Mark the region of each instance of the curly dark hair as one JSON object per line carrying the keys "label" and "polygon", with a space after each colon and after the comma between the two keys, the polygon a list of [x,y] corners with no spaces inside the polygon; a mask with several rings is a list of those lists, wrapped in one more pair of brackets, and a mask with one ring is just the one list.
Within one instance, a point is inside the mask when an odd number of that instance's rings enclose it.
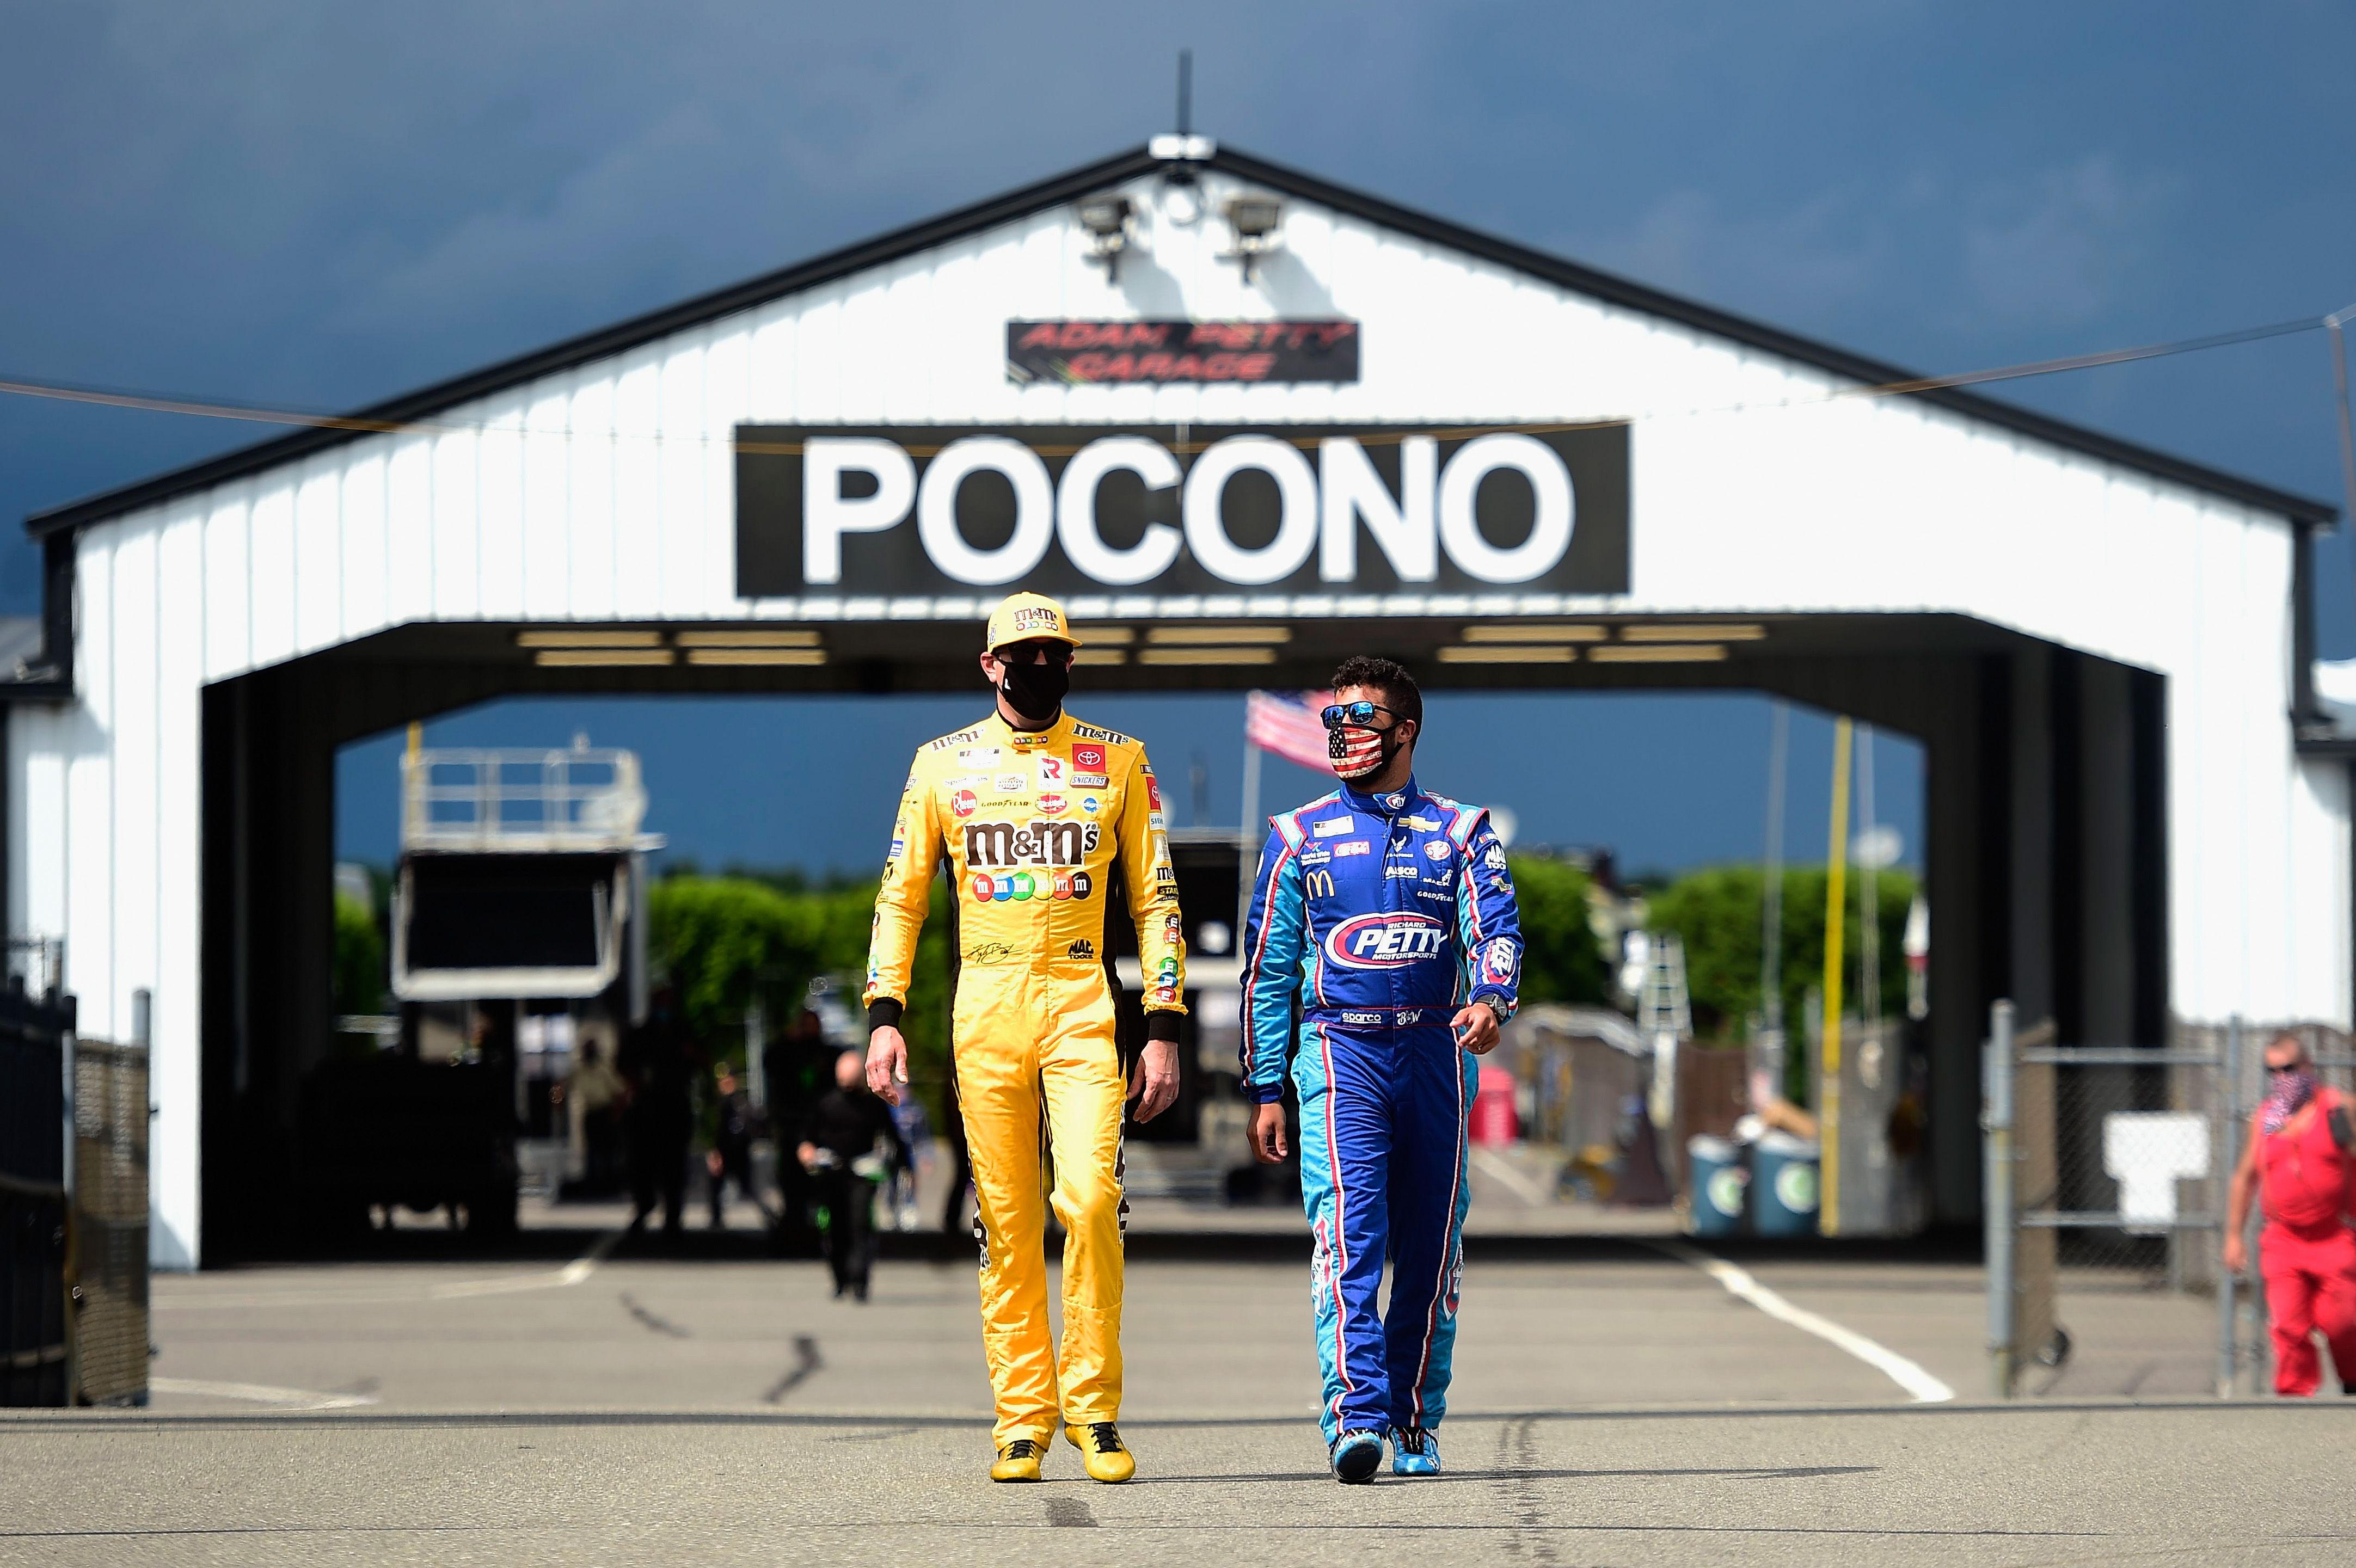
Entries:
{"label": "curly dark hair", "polygon": [[1341,664],[1331,679],[1336,691],[1350,687],[1372,688],[1384,693],[1384,704],[1398,720],[1416,721],[1419,726],[1424,713],[1419,688],[1413,676],[1400,664],[1385,656],[1352,656]]}

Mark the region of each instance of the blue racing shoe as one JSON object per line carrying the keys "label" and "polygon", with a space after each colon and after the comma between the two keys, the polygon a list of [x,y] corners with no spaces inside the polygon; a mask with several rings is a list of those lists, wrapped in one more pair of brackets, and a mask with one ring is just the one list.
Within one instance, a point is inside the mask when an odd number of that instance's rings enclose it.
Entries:
{"label": "blue racing shoe", "polygon": [[1393,1474],[1402,1477],[1422,1477],[1439,1475],[1442,1468],[1436,1435],[1421,1427],[1398,1429],[1393,1435]]}
{"label": "blue racing shoe", "polygon": [[1344,1484],[1365,1484],[1371,1481],[1380,1463],[1384,1436],[1379,1431],[1359,1430],[1343,1433],[1331,1447],[1330,1457],[1335,1478]]}

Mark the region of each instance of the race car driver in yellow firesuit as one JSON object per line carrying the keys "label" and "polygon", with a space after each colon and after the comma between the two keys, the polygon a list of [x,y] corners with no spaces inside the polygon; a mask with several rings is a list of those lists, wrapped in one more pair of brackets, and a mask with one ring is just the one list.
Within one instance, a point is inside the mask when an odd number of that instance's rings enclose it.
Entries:
{"label": "race car driver in yellow firesuit", "polygon": [[[1174,1102],[1184,944],[1158,786],[1141,743],[1062,712],[1077,639],[1060,604],[1038,594],[1015,593],[991,616],[980,667],[998,694],[994,714],[917,751],[899,809],[874,915],[866,991],[871,1037],[866,1072],[874,1092],[895,1104],[908,1077],[899,1022],[932,881],[945,849],[952,875],[960,965],[952,1017],[953,1068],[977,1190],[985,1351],[996,1404],[994,1481],[1034,1481],[1059,1422],[1095,1480],[1126,1481],[1135,1467],[1118,1433],[1125,1203],[1119,1179],[1124,1083],[1103,956],[1109,872],[1119,860],[1141,955],[1148,1038],[1136,1070],[1137,1119],[1149,1120]],[[1053,1167],[1053,1211],[1065,1228],[1062,1346],[1051,1348],[1044,1255],[1044,1153]]]}

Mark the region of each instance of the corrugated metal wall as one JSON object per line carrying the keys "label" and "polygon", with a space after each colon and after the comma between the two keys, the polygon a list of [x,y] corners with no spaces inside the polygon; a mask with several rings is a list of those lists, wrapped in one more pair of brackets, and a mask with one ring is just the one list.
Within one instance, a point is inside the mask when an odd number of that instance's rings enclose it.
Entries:
{"label": "corrugated metal wall", "polygon": [[[1142,236],[1109,286],[1069,215],[1058,209],[450,411],[430,429],[359,440],[281,469],[85,529],[80,538],[76,709],[14,712],[10,912],[16,929],[67,935],[70,983],[94,1033],[120,1032],[134,987],[155,989],[157,1261],[192,1263],[197,1213],[198,688],[408,621],[795,616],[800,605],[734,598],[731,432],[739,421],[1529,421],[1632,416],[1633,593],[1582,606],[1636,612],[1955,611],[2169,677],[2171,942],[2177,1012],[2349,1019],[2350,901],[2346,775],[2295,764],[2288,732],[2292,537],[2283,520],[1913,402],[1840,397],[1826,374],[1291,201],[1280,251],[1244,286],[1219,221],[1174,222],[1156,185],[1135,185]],[[1348,315],[1365,322],[1362,382],[1351,387],[1072,388],[1010,385],[1001,362],[1009,317]],[[1209,211],[1228,193],[1215,177],[1200,192]]]}

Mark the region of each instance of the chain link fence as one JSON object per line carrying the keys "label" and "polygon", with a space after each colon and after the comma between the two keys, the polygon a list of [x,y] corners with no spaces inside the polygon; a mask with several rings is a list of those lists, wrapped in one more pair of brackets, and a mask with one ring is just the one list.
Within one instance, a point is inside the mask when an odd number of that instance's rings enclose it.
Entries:
{"label": "chain link fence", "polygon": [[2177,1025],[2165,1047],[2091,1047],[2059,1044],[2051,1021],[2019,1030],[2009,1002],[1994,1008],[1984,1070],[1990,1363],[1993,1392],[2009,1398],[2031,1367],[2058,1371],[2073,1353],[2072,1320],[2099,1334],[2118,1316],[2103,1304],[2132,1292],[2204,1296],[2212,1301],[2216,1393],[2222,1398],[2268,1388],[2268,1348],[2261,1283],[2225,1274],[2220,1263],[2231,1177],[2242,1155],[2250,1114],[2265,1095],[2264,1045],[2286,1031],[2304,1040],[2324,1083],[2356,1090],[2356,1056],[2347,1037],[2320,1025]]}
{"label": "chain link fence", "polygon": [[83,1038],[73,1041],[73,1182],[69,1270],[76,1403],[90,1404],[146,1404],[150,1352],[148,1147],[149,1119],[148,1051],[144,1044],[117,1044]]}

